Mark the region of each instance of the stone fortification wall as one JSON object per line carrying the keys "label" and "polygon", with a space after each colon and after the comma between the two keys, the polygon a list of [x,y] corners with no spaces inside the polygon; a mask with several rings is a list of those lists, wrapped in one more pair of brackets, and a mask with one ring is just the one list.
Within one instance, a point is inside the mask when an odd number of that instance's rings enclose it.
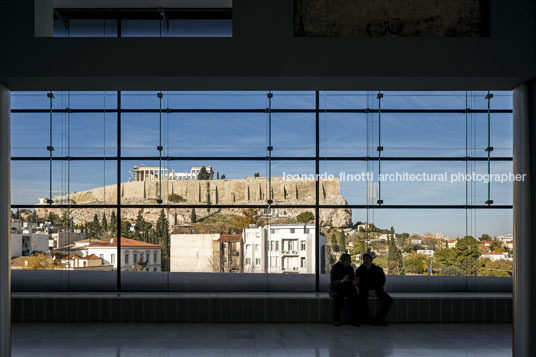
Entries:
{"label": "stone fortification wall", "polygon": [[[210,204],[251,204],[262,205],[266,204],[269,189],[267,177],[248,177],[244,179],[169,181],[163,181],[161,195],[163,203],[181,204],[207,204],[210,199]],[[315,181],[285,180],[281,177],[273,177],[271,183],[274,204],[298,204],[315,205]],[[160,195],[160,181],[135,181],[121,184],[121,204],[155,204]],[[116,204],[116,184],[71,194],[70,198],[73,204]],[[322,204],[333,205],[347,205],[347,202],[340,193],[339,179],[329,180],[320,183],[320,200]],[[329,224],[336,227],[346,227],[351,225],[351,209],[321,209],[321,219],[322,224]],[[92,220],[95,213],[102,217],[104,210],[100,209],[72,209],[71,214],[75,224]],[[176,215],[178,223],[190,223],[191,209],[171,208],[166,211],[170,223],[174,223]],[[314,209],[274,209],[274,214],[282,216],[295,217],[306,210],[314,213]],[[144,218],[151,222],[156,222],[160,209],[143,209]],[[123,219],[135,220],[139,209],[122,209]],[[221,214],[240,214],[241,209],[222,209]],[[183,202],[169,202],[168,197],[173,194],[181,196]],[[196,215],[201,218],[209,214],[205,209],[196,209]],[[45,208],[41,208],[37,210],[40,216],[48,214],[49,210]],[[62,198],[56,197],[54,202],[60,202]],[[61,210],[52,210],[61,216]],[[111,210],[106,210],[107,217],[111,214]],[[211,209],[212,215],[216,209]]]}
{"label": "stone fortification wall", "polygon": [[[121,198],[151,200],[159,199],[161,190],[162,199],[165,203],[170,194],[180,195],[187,203],[199,203],[206,204],[210,195],[210,204],[231,204],[246,203],[254,201],[267,201],[269,188],[267,178],[260,178],[248,177],[244,179],[206,180],[162,181],[162,189],[159,181],[135,181],[121,184]],[[272,197],[275,203],[289,203],[315,196],[315,181],[285,180],[280,177],[274,177],[271,181]],[[78,204],[87,204],[100,203],[112,204],[116,202],[116,184],[71,194],[69,198]],[[333,196],[340,196],[340,185],[338,179],[327,181],[322,181],[320,187],[320,200],[326,200]],[[61,200],[61,198],[55,198],[55,201]]]}

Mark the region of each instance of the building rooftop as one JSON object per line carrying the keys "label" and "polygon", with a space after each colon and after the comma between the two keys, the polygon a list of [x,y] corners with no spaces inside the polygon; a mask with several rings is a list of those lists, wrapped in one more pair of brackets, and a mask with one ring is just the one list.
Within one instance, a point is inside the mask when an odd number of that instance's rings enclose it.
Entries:
{"label": "building rooftop", "polygon": [[222,234],[218,240],[216,241],[221,242],[240,242],[242,238],[242,235],[240,234],[230,235]]}
{"label": "building rooftop", "polygon": [[300,227],[315,228],[315,224],[307,223],[309,224],[301,223],[293,223],[289,224],[277,224],[267,225],[268,227],[273,228],[291,228]]}
{"label": "building rooftop", "polygon": [[19,256],[21,257],[16,257],[11,259],[11,265],[14,266],[26,266],[28,265],[27,261],[28,262],[30,258],[29,256]]}
{"label": "building rooftop", "polygon": [[75,254],[70,254],[66,257],[62,259],[66,259],[69,260],[76,259],[80,259],[85,260],[85,259],[89,260],[93,260],[100,259],[98,260],[102,259],[94,254],[92,254],[88,256],[82,257]]}
{"label": "building rooftop", "polygon": [[[153,247],[161,247],[161,246],[132,239],[121,237],[121,247],[145,247],[149,248]],[[88,248],[109,247],[117,247],[117,238],[113,238],[106,240],[102,240],[93,244],[89,245]]]}

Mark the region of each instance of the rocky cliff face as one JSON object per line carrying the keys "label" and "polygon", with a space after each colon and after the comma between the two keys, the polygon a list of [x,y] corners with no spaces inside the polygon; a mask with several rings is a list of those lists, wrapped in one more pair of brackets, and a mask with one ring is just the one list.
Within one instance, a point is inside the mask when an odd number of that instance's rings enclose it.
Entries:
{"label": "rocky cliff face", "polygon": [[[182,205],[187,204],[258,205],[265,205],[270,189],[272,193],[273,204],[296,205],[315,205],[315,181],[288,180],[278,177],[272,178],[270,187],[267,179],[263,177],[248,177],[244,179],[185,181],[163,181],[161,188],[159,181],[140,181],[121,183],[121,203],[129,205],[144,204],[156,204],[160,196],[164,204]],[[98,204],[116,204],[117,190],[116,185],[113,185],[71,194],[69,197],[72,203],[87,205]],[[322,181],[320,187],[320,203],[328,205],[347,205],[347,201],[340,193],[340,182],[336,179],[328,181]],[[322,224],[337,227],[347,227],[351,225],[351,211],[348,207],[344,209],[320,209],[320,219]],[[75,209],[70,211],[76,225],[93,219],[95,213],[102,217],[103,211],[109,216],[112,210],[94,209]],[[191,215],[191,208],[168,208],[166,213],[170,222],[174,223],[177,216],[177,223],[190,223]],[[292,208],[272,209],[272,216],[294,218],[302,212],[307,211],[314,213],[314,209]],[[142,210],[145,220],[155,223],[160,213],[160,208],[147,208]],[[139,208],[124,208],[122,212],[122,220],[136,220]],[[232,208],[219,210],[222,214],[231,215],[240,215],[241,209]],[[196,211],[197,218],[201,218],[209,214],[206,209],[198,209]],[[46,208],[38,208],[37,213],[41,216],[46,215],[50,210]],[[66,197],[55,197],[54,202],[59,203],[66,201]],[[61,216],[61,209],[52,209],[53,212]],[[212,213],[217,209],[212,208]]]}

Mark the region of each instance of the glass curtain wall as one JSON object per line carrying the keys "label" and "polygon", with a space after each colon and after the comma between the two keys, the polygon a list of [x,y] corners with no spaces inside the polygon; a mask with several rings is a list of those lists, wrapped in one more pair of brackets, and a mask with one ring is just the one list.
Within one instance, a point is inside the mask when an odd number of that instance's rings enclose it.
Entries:
{"label": "glass curtain wall", "polygon": [[[344,251],[350,253],[356,266],[367,251],[376,255],[375,262],[392,275],[461,276],[469,279],[481,276],[510,277],[512,268],[512,92],[291,92],[269,91],[247,92],[154,92],[13,92],[12,97],[12,269],[53,271],[50,282],[73,284],[76,271],[88,271],[97,278],[106,276],[103,290],[181,290],[183,285],[200,280],[196,290],[212,291],[219,282],[210,280],[211,274],[224,273],[234,290],[270,290],[271,284],[288,285],[303,291],[320,289],[330,267]],[[257,274],[247,280],[240,278],[244,273]]]}

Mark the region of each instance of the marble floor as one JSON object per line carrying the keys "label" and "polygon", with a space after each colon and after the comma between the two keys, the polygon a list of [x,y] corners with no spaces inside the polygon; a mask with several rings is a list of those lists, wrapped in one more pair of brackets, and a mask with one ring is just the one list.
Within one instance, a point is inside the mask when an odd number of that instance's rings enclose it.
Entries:
{"label": "marble floor", "polygon": [[13,324],[12,356],[62,356],[86,356],[90,357],[109,356],[204,356],[208,357],[229,356],[315,356],[319,357],[352,356],[383,357],[387,356],[496,357],[511,356],[512,333],[510,324],[392,324],[387,327],[364,326],[360,327],[346,326],[337,327],[327,324],[69,324]]}

